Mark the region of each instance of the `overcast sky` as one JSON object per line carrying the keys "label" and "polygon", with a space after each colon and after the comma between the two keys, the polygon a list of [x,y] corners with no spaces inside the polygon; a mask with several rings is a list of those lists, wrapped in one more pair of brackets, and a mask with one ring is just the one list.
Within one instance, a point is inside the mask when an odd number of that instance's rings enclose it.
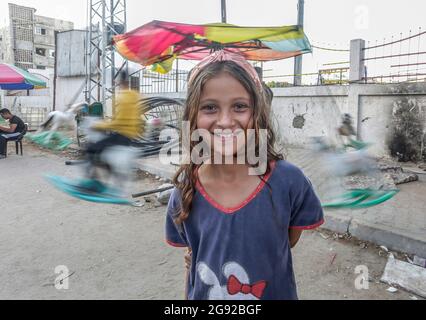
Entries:
{"label": "overcast sky", "polygon": [[[389,42],[392,36],[399,39],[401,31],[407,37],[410,29],[416,34],[421,26],[426,31],[426,0],[305,0],[305,31],[312,44],[319,46],[348,49],[350,40],[356,38],[362,38],[374,44],[376,40],[382,43],[385,37]],[[154,19],[187,23],[204,23],[217,22],[221,20],[220,0],[127,0],[128,30],[135,28]],[[297,0],[227,0],[227,22],[233,24],[251,26],[276,26],[297,24]],[[87,0],[82,0],[0,0],[0,26],[7,25],[8,8],[6,3],[10,2],[36,8],[36,14],[67,20],[74,22],[76,28],[82,28],[86,26],[86,16]],[[313,55],[306,55],[304,59],[304,72],[314,71],[315,68],[321,68],[324,63],[348,60],[348,54],[342,53],[322,52],[315,50]],[[267,68],[274,68],[276,74],[292,70],[292,59],[275,63],[267,64]]]}

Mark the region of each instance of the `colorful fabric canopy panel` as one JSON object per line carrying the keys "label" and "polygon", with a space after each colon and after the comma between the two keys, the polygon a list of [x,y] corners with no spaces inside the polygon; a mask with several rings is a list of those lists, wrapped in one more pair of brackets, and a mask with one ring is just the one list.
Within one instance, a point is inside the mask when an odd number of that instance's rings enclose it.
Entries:
{"label": "colorful fabric canopy panel", "polygon": [[297,26],[267,27],[242,27],[223,23],[202,25],[196,25],[159,21],[155,20],[130,32],[114,37],[114,44],[118,52],[126,59],[147,66],[153,65],[156,72],[167,73],[171,68],[173,60],[177,58],[189,60],[200,60],[215,50],[222,49],[242,54],[247,60],[258,61],[269,61],[289,58],[311,52],[311,46],[306,36],[301,28]]}
{"label": "colorful fabric canopy panel", "polygon": [[7,90],[26,90],[42,88],[46,88],[46,83],[35,76],[26,71],[15,66],[3,63],[0,63],[0,89]]}

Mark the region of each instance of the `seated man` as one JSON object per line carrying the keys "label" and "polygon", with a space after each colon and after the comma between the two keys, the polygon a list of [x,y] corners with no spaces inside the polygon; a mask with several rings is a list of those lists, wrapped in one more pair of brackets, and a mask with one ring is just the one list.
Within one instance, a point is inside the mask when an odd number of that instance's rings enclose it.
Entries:
{"label": "seated man", "polygon": [[12,114],[8,109],[5,108],[0,110],[0,114],[3,119],[9,120],[9,127],[0,126],[0,159],[6,158],[6,153],[7,141],[17,139],[25,129],[25,125],[23,121],[18,117]]}

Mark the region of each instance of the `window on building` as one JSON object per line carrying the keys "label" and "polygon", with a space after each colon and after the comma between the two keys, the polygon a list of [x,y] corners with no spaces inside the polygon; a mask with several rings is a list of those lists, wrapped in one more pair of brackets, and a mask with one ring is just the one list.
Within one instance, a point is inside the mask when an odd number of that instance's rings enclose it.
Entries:
{"label": "window on building", "polygon": [[39,26],[36,26],[35,31],[36,34],[39,35],[46,35],[46,29]]}
{"label": "window on building", "polygon": [[47,68],[45,66],[37,65],[36,68],[37,69],[45,70]]}
{"label": "window on building", "polygon": [[33,42],[34,34],[32,27],[30,28],[25,25],[26,24],[18,25],[20,24],[15,24],[13,27],[13,33],[16,40],[21,40],[26,41]]}
{"label": "window on building", "polygon": [[[18,63],[24,65],[24,69],[32,68],[33,56],[33,51],[31,50],[27,50],[15,49],[14,52],[14,58],[16,65],[16,66],[21,67]],[[29,65],[31,66],[26,66]]]}
{"label": "window on building", "polygon": [[55,50],[50,49],[49,52],[49,57],[51,58],[55,58]]}
{"label": "window on building", "polygon": [[36,54],[42,56],[46,56],[46,49],[44,48],[36,48]]}

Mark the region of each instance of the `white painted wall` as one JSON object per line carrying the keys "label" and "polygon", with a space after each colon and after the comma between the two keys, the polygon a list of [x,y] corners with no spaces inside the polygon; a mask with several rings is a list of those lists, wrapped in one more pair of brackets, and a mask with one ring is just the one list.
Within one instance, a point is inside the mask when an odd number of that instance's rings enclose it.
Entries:
{"label": "white painted wall", "polygon": [[[376,85],[354,84],[347,86],[296,87],[273,89],[275,96],[273,102],[273,110],[278,119],[280,133],[285,143],[297,146],[304,146],[309,142],[309,138],[315,136],[327,136],[334,142],[336,137],[335,132],[340,124],[342,113],[350,113],[353,117],[360,138],[364,141],[372,143],[370,150],[372,154],[379,156],[389,155],[388,142],[392,135],[392,114],[395,103],[404,98],[414,99],[419,108],[423,109],[426,115],[426,83],[418,83],[416,84],[402,84]],[[294,128],[293,121],[297,115],[304,115],[306,120],[303,128]]]}
{"label": "white painted wall", "polygon": [[[50,104],[50,108],[52,107],[53,101],[53,85],[54,73],[54,69],[49,68],[44,70],[38,69],[29,69],[28,72],[34,75],[40,79],[46,82],[47,87],[43,89],[39,89],[31,90],[29,92],[30,96],[50,96],[51,98],[52,103]],[[26,93],[25,91],[22,92]]]}
{"label": "white painted wall", "polygon": [[[307,146],[310,142],[312,137],[327,137],[333,140],[330,142],[335,142],[335,131],[339,124],[342,113],[348,112],[348,87],[342,86],[320,86],[316,87],[301,87],[281,88],[273,89],[274,95],[272,106],[273,111],[277,120],[280,136],[284,143],[296,146]],[[296,117],[305,119],[303,127],[295,127],[293,123]]]}
{"label": "white painted wall", "polygon": [[[47,96],[17,96],[16,98],[17,100],[15,106],[16,107],[20,106],[23,107],[36,107],[45,108],[48,110],[50,110],[51,101],[51,97]],[[6,96],[5,99],[5,107],[7,108],[11,108],[16,97],[12,96]]]}
{"label": "white painted wall", "polygon": [[[341,116],[345,113],[350,113],[354,119],[354,126],[362,140],[373,144],[370,149],[371,153],[377,156],[389,155],[388,141],[392,136],[392,114],[395,104],[403,98],[411,99],[420,111],[426,133],[426,83],[414,83],[412,84],[353,84],[346,86],[318,86],[273,88],[274,96],[272,107],[281,139],[288,145],[300,147],[306,147],[312,137],[324,136],[328,138],[333,142],[337,140],[336,129],[340,126]],[[294,118],[304,116],[304,126],[296,129],[293,124]],[[162,96],[185,98],[185,92],[161,94]]]}
{"label": "white painted wall", "polygon": [[83,86],[85,82],[85,77],[58,77],[56,81],[56,104],[55,109],[61,111],[65,110],[67,105],[71,104],[85,101],[85,97],[84,92],[85,88]]}
{"label": "white painted wall", "polygon": [[[85,58],[86,44],[86,40],[88,32],[83,30],[73,30],[69,31],[58,33],[57,38],[56,56],[57,60],[57,73],[58,77],[72,77],[85,76],[86,72]],[[96,73],[96,58],[93,61],[93,68],[92,72]]]}
{"label": "white painted wall", "polygon": [[[24,122],[28,123],[30,131],[37,130],[39,126],[43,121],[50,110],[51,101],[51,97],[47,96],[5,96],[5,107],[12,110],[11,111],[16,114],[24,120]],[[15,99],[16,97],[16,102],[14,107],[12,108]]]}

